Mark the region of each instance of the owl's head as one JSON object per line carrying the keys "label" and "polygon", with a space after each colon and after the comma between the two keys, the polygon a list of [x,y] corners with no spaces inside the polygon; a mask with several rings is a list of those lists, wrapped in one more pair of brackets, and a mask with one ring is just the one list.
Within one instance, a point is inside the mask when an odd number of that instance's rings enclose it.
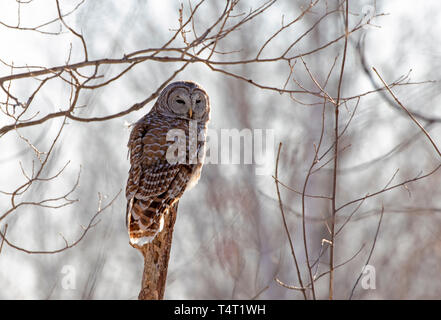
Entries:
{"label": "owl's head", "polygon": [[175,117],[183,119],[201,121],[205,122],[209,120],[210,114],[210,107],[209,98],[205,90],[201,86],[194,82],[190,81],[177,81],[166,86],[160,94],[154,107],[155,111],[163,115]]}

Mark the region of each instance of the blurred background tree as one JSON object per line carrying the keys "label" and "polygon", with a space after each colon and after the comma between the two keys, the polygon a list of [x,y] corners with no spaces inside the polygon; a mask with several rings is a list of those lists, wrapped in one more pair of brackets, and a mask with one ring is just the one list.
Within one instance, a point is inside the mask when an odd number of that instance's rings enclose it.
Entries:
{"label": "blurred background tree", "polygon": [[[206,164],[199,184],[182,198],[176,223],[165,299],[301,299],[314,297],[311,286],[299,291],[285,286],[300,286],[298,274],[307,287],[311,275],[316,277],[314,292],[318,299],[329,298],[329,253],[333,184],[336,180],[333,298],[369,299],[438,298],[441,293],[441,282],[438,278],[440,211],[440,158],[427,138],[390,95],[371,68],[375,67],[403,103],[439,145],[441,113],[436,102],[441,91],[439,81],[440,59],[438,1],[418,7],[413,1],[201,1],[124,1],[7,1],[0,3],[0,30],[4,44],[0,58],[0,110],[0,230],[7,240],[0,240],[0,299],[30,298],[35,299],[137,299],[143,268],[141,255],[130,247],[124,222],[126,201],[123,195],[129,166],[127,158],[128,125],[149,111],[159,90],[171,80],[188,79],[201,83],[210,95],[212,107],[210,127],[218,133],[222,129],[273,129],[276,143],[283,142],[278,161],[279,199],[274,177],[277,158],[267,159],[265,175],[256,175],[256,165]],[[376,273],[376,290],[365,290],[357,281],[368,258]],[[338,166],[334,168],[335,106],[340,91],[339,113]],[[66,286],[63,280],[71,272],[73,284]],[[52,180],[31,180],[43,167],[40,178]],[[299,274],[293,261],[292,250],[296,253]],[[347,16],[349,34],[345,38],[345,23]],[[287,229],[283,226],[281,199]],[[304,233],[309,253],[305,257]],[[287,230],[292,238],[292,249],[287,238]]]}

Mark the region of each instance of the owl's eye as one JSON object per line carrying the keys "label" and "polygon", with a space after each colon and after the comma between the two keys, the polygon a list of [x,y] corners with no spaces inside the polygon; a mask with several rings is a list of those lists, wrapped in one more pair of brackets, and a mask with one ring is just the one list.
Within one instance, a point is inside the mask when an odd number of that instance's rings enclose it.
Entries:
{"label": "owl's eye", "polygon": [[196,100],[196,103],[200,103],[202,101],[200,100]]}
{"label": "owl's eye", "polygon": [[177,99],[176,102],[180,104],[185,104],[185,101],[181,99]]}

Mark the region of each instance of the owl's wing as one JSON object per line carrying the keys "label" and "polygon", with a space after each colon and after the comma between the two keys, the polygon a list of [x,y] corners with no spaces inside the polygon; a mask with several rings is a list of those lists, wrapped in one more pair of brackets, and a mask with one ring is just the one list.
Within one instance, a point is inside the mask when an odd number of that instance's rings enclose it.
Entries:
{"label": "owl's wing", "polygon": [[164,136],[159,130],[157,122],[149,128],[147,120],[136,124],[131,133],[128,145],[129,149],[131,166],[126,190],[127,204],[126,221],[129,231],[131,243],[139,245],[153,239],[162,228],[163,215],[171,206],[175,205],[185,190],[195,166],[191,164],[169,163],[166,158],[166,151],[171,142],[165,141]]}
{"label": "owl's wing", "polygon": [[169,163],[166,158],[167,149],[173,143],[165,140],[165,135],[163,129],[158,121],[151,123],[147,119],[142,119],[136,123],[131,133],[128,145],[131,165],[126,190],[126,196],[129,201],[132,198],[146,200],[159,195],[170,189],[171,183],[182,169],[186,174],[188,170],[192,171],[192,165],[176,163]]}
{"label": "owl's wing", "polygon": [[180,198],[184,192],[188,184],[193,168],[189,165],[182,164],[170,165],[168,163],[160,166],[162,168],[158,173],[157,168],[147,168],[146,173],[141,176],[140,185],[133,197],[128,201],[126,219],[126,223],[128,227],[130,240],[131,244],[141,246],[147,242],[151,242],[162,229],[164,220],[164,216],[172,206],[176,206]]}
{"label": "owl's wing", "polygon": [[128,144],[129,151],[130,161],[131,166],[129,171],[129,175],[126,188],[126,197],[128,200],[132,199],[137,190],[141,176],[142,170],[142,166],[143,144],[142,139],[147,131],[148,127],[142,124],[139,120],[134,126],[131,132]]}

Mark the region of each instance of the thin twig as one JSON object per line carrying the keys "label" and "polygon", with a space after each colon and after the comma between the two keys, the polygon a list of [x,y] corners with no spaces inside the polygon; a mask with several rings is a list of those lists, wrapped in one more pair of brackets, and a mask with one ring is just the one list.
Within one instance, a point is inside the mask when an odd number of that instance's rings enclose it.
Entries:
{"label": "thin twig", "polygon": [[378,72],[373,66],[372,68],[388,91],[392,96],[397,103],[408,115],[412,120],[421,130],[426,136],[440,157],[441,157],[441,152],[434,141],[429,134],[419,122],[415,117],[398,99],[386,83],[382,78]]}
{"label": "thin twig", "polygon": [[19,251],[29,254],[52,254],[59,253],[76,246],[86,235],[90,229],[96,226],[99,221],[95,223],[95,220],[99,215],[101,213],[111,206],[119,195],[121,194],[122,190],[120,190],[116,195],[105,207],[99,208],[97,212],[93,215],[89,222],[89,224],[85,227],[83,227],[83,231],[77,239],[73,243],[69,244],[66,239],[62,236],[65,243],[65,246],[59,249],[51,250],[31,250],[23,248],[12,243],[6,238],[5,232],[0,232],[0,236],[5,243],[11,247]]}
{"label": "thin twig", "polygon": [[329,299],[332,300],[333,298],[334,282],[334,261],[335,239],[335,228],[336,204],[337,182],[338,160],[339,133],[338,129],[339,121],[339,109],[341,90],[343,77],[346,58],[348,38],[349,37],[348,28],[348,22],[349,18],[348,9],[349,7],[348,0],[345,1],[346,6],[345,19],[345,40],[344,49],[341,68],[340,75],[337,92],[337,101],[335,107],[335,128],[334,133],[335,137],[334,148],[334,156],[333,179],[332,203],[331,222],[331,239],[329,261],[330,272],[329,275]]}
{"label": "thin twig", "polygon": [[[293,244],[289,230],[286,220],[279,188],[278,181],[278,170],[281,148],[282,148],[282,144],[280,141],[279,145],[276,162],[275,175],[275,180],[276,188],[279,204],[279,206],[282,217],[284,228],[287,235],[289,244],[291,249],[291,253],[293,258],[296,269],[298,280],[301,288],[304,288],[300,270],[298,262],[296,256]],[[301,290],[305,300],[307,300],[305,289]]]}
{"label": "thin twig", "polygon": [[[384,206],[382,206],[382,208],[380,218],[377,227],[373,243],[369,254],[366,262],[363,269],[368,265],[371,258],[377,241],[380,228],[384,212]],[[363,274],[363,272],[361,272],[354,285],[352,289],[351,293],[349,297],[349,300],[353,299],[352,298],[356,287]]]}

